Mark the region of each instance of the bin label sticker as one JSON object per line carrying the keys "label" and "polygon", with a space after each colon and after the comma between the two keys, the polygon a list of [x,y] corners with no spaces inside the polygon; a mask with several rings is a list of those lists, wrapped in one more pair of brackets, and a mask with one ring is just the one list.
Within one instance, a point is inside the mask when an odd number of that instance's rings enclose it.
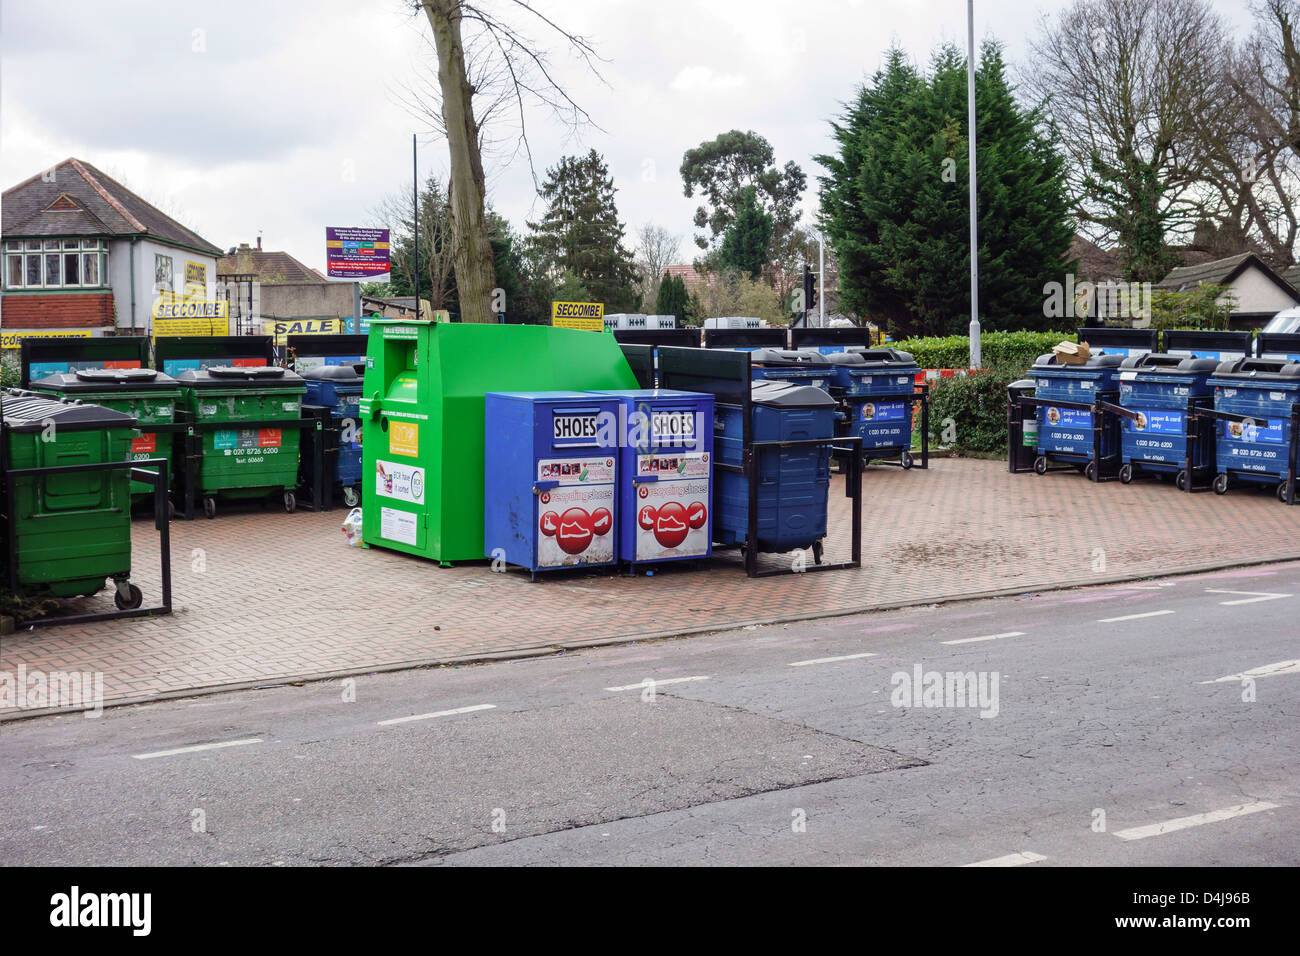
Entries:
{"label": "bin label sticker", "polygon": [[1139,410],[1135,409],[1135,417],[1130,421],[1131,427],[1134,431],[1164,434],[1172,434],[1181,436],[1185,434],[1185,413],[1173,411]]}
{"label": "bin label sticker", "polygon": [[710,456],[706,453],[688,453],[672,455],[654,454],[637,455],[637,476],[657,476],[660,482],[675,480],[708,478],[710,471]]}
{"label": "bin label sticker", "polygon": [[537,477],[539,481],[558,481],[561,486],[570,486],[588,484],[605,484],[615,482],[615,459],[611,456],[599,458],[577,459],[542,459],[537,462]]}
{"label": "bin label sticker", "polygon": [[1026,447],[1036,447],[1038,443],[1038,424],[1036,419],[1031,419],[1022,421],[1022,444]]}
{"label": "bin label sticker", "polygon": [[217,404],[200,404],[199,409],[199,413],[203,416],[215,416],[217,413]]}
{"label": "bin label sticker", "polygon": [[138,437],[132,439],[131,453],[136,454],[151,453],[156,450],[156,435],[153,433],[143,433]]}
{"label": "bin label sticker", "polygon": [[411,457],[417,457],[419,453],[419,423],[390,420],[388,433],[390,454]]}
{"label": "bin label sticker", "polygon": [[1086,410],[1049,407],[1045,410],[1046,423],[1052,426],[1060,426],[1068,428],[1092,428],[1092,413]]}
{"label": "bin label sticker", "polygon": [[282,409],[286,412],[297,413],[300,409],[300,405],[299,401],[295,400],[293,401],[286,401],[282,403]]}
{"label": "bin label sticker", "polygon": [[414,513],[383,507],[380,510],[380,536],[384,539],[406,544],[412,546],[418,546],[418,515]]}
{"label": "bin label sticker", "polygon": [[[1266,425],[1249,422],[1231,421],[1222,423],[1224,436],[1230,441],[1250,443],[1267,443],[1280,444],[1288,441],[1284,428],[1285,422],[1281,419],[1268,419]],[[1239,454],[1236,450],[1232,454]]]}
{"label": "bin label sticker", "polygon": [[537,567],[558,567],[583,563],[606,563],[614,561],[614,541],[615,485],[609,484],[558,487],[538,497]]}
{"label": "bin label sticker", "polygon": [[657,445],[670,443],[675,444],[692,441],[696,434],[696,412],[692,409],[681,409],[679,410],[652,410],[650,417],[651,443]]}
{"label": "bin label sticker", "polygon": [[584,413],[576,414],[555,412],[552,417],[553,423],[553,438],[556,444],[596,444],[598,432],[598,413]]}
{"label": "bin label sticker", "polygon": [[637,486],[637,522],[635,555],[637,560],[652,560],[681,557],[695,557],[707,554],[710,540],[709,509],[711,501],[709,481],[705,478],[688,480],[662,480]]}
{"label": "bin label sticker", "polygon": [[213,445],[215,450],[239,450],[269,448],[279,448],[281,444],[281,429],[240,429],[238,430],[221,430],[214,432]]}
{"label": "bin label sticker", "polygon": [[425,486],[425,469],[383,460],[376,460],[376,495],[416,504],[422,503]]}
{"label": "bin label sticker", "polygon": [[887,422],[896,421],[902,421],[906,418],[907,402],[896,402],[878,403],[868,402],[863,404],[860,415],[863,421]]}

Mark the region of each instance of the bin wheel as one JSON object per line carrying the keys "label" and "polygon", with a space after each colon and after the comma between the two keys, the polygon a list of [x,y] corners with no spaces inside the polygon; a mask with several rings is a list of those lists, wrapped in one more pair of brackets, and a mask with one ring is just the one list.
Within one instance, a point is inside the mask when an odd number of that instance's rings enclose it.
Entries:
{"label": "bin wheel", "polygon": [[216,504],[215,499],[211,496],[205,496],[203,503],[203,511],[205,516],[210,519],[214,518],[216,514]]}
{"label": "bin wheel", "polygon": [[1175,482],[1176,488],[1180,491],[1186,490],[1187,484],[1187,474],[1186,470],[1181,470],[1176,474]]}
{"label": "bin wheel", "polygon": [[1086,466],[1083,473],[1086,478],[1091,481],[1095,480],[1097,475],[1097,466],[1095,462],[1089,462]]}
{"label": "bin wheel", "polygon": [[1285,504],[1287,499],[1287,481],[1281,481],[1277,487],[1277,496],[1280,501]]}
{"label": "bin wheel", "polygon": [[1134,475],[1134,470],[1131,463],[1127,463],[1121,466],[1119,473],[1119,478],[1122,484],[1128,484],[1132,482]]}
{"label": "bin wheel", "polygon": [[1226,495],[1228,490],[1228,476],[1225,474],[1218,474],[1215,478],[1212,484],[1213,492],[1218,495]]}
{"label": "bin wheel", "polygon": [[296,508],[296,498],[293,492],[289,491],[285,491],[283,497],[284,507],[287,513],[293,513]]}
{"label": "bin wheel", "polygon": [[824,550],[823,542],[819,539],[812,543],[812,550],[814,562],[815,564],[820,565],[822,562]]}
{"label": "bin wheel", "polygon": [[175,504],[170,499],[167,503],[167,517],[169,522],[175,520],[176,512]]}
{"label": "bin wheel", "polygon": [[1039,475],[1043,475],[1047,473],[1048,467],[1048,460],[1046,456],[1040,456],[1035,459],[1034,466],[1035,473]]}
{"label": "bin wheel", "polygon": [[128,585],[129,592],[129,596],[124,599],[120,591],[115,589],[114,594],[114,603],[119,610],[130,610],[139,608],[142,604],[143,600],[143,596],[141,590],[133,584]]}
{"label": "bin wheel", "polygon": [[360,493],[355,486],[348,486],[343,489],[343,501],[347,507],[354,507],[358,505],[360,501]]}
{"label": "bin wheel", "polygon": [[913,456],[908,452],[904,451],[901,456],[901,465],[904,470],[911,469],[913,466]]}

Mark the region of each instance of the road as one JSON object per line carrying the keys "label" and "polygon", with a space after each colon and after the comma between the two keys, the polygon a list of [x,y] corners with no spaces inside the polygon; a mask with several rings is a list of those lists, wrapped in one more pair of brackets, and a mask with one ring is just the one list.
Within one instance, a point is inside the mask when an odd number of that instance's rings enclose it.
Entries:
{"label": "road", "polygon": [[[415,864],[426,865],[583,864],[1295,865],[1300,863],[1300,639],[1300,564],[840,618],[475,666],[402,672],[109,709],[96,719],[70,714],[0,723],[0,858],[12,864]],[[933,674],[970,674],[986,693],[961,700],[925,692]]]}

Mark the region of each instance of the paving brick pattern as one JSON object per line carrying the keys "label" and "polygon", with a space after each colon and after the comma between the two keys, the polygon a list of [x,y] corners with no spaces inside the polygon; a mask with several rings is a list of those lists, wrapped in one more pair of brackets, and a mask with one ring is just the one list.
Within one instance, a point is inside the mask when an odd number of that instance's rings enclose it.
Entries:
{"label": "paving brick pattern", "polygon": [[[939,458],[928,471],[873,467],[864,476],[863,568],[749,580],[735,551],[721,554],[705,569],[661,569],[653,577],[563,573],[530,583],[526,572],[493,573],[486,563],[448,568],[383,550],[348,548],[339,527],[344,509],[323,514],[253,511],[173,524],[173,568],[176,611],[172,616],[30,630],[0,638],[0,669],[103,671],[107,700],[144,699],[162,693],[475,657],[530,648],[552,648],[903,604],[925,603],[1004,590],[1028,591],[1252,561],[1300,558],[1300,508],[1287,509],[1270,494],[1236,489],[1227,497],[1181,494],[1158,482],[1091,484],[1073,473],[1011,476],[1000,462]],[[151,604],[158,596],[157,538],[147,520],[135,523],[137,580]],[[826,561],[848,556],[848,502],[835,479]],[[76,610],[109,609],[108,592],[77,603]],[[789,565],[789,557],[765,557],[768,566]]]}

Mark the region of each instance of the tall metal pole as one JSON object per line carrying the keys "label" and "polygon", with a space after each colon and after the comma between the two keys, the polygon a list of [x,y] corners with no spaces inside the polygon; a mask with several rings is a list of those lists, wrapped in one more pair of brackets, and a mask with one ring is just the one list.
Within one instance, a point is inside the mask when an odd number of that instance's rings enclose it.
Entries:
{"label": "tall metal pole", "polygon": [[819,307],[819,327],[826,328],[825,297],[825,278],[824,238],[819,231],[818,237],[819,249],[819,293],[818,297]]}
{"label": "tall metal pole", "polygon": [[969,178],[970,242],[970,278],[971,316],[969,328],[970,340],[970,368],[981,368],[980,322],[978,316],[978,254],[976,140],[975,66],[974,22],[973,0],[968,0],[968,156]]}
{"label": "tall metal pole", "polygon": [[416,133],[412,137],[413,175],[413,223],[414,237],[413,260],[413,278],[415,319],[421,319],[419,279],[420,267],[418,248],[418,224],[419,202],[417,145]]}

